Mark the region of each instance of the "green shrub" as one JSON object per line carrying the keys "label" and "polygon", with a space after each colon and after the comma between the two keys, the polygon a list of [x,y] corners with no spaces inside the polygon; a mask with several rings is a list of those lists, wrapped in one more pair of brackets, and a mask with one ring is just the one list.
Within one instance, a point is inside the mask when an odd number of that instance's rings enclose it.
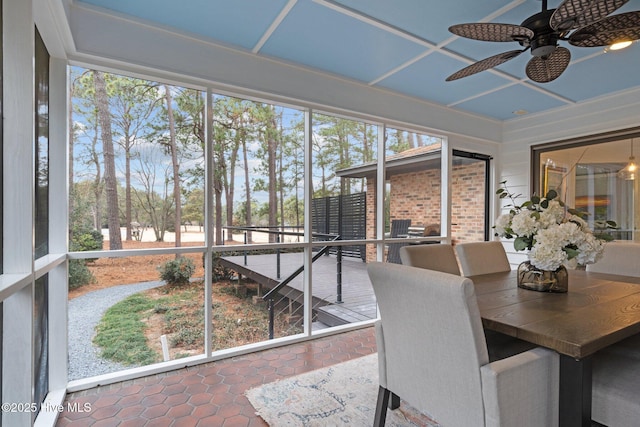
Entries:
{"label": "green shrub", "polygon": [[81,233],[74,234],[73,239],[70,246],[72,251],[86,251],[103,250],[103,236],[101,232],[97,230],[92,230],[90,231],[85,231]]}
{"label": "green shrub", "polygon": [[181,257],[174,260],[168,261],[163,265],[158,268],[160,274],[160,278],[171,285],[181,285],[188,284],[190,278],[195,271],[195,267],[191,259],[187,257]]}
{"label": "green shrub", "polygon": [[69,261],[69,276],[68,281],[69,285],[69,289],[75,289],[81,286],[89,284],[95,282],[95,278],[87,266],[85,260],[81,259],[73,259]]}

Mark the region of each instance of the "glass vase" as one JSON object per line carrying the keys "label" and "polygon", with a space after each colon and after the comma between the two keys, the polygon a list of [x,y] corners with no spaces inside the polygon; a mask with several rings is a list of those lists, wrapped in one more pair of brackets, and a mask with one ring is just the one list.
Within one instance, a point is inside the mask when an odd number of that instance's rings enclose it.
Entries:
{"label": "glass vase", "polygon": [[525,261],[518,266],[517,275],[517,281],[518,287],[525,289],[542,292],[565,293],[568,291],[568,271],[564,265],[560,266],[557,270],[553,271],[540,269],[532,265],[529,261]]}

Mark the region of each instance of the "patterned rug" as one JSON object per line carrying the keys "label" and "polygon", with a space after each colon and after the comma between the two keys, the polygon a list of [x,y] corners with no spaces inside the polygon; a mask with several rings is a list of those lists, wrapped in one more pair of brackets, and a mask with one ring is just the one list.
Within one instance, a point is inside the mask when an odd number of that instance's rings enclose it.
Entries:
{"label": "patterned rug", "polygon": [[[377,354],[371,355],[260,386],[247,391],[246,395],[258,413],[271,427],[290,426],[315,426],[319,427],[334,426],[369,426],[373,425],[378,388]],[[435,427],[439,425],[403,402],[399,409],[387,412],[386,427],[414,426]]]}

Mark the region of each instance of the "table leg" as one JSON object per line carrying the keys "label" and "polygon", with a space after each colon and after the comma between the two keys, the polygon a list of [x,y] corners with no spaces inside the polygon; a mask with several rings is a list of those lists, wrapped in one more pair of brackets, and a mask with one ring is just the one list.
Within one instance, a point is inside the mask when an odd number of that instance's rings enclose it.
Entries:
{"label": "table leg", "polygon": [[581,359],[575,359],[569,356],[564,355],[560,355],[560,379],[559,402],[559,427],[591,427],[592,380],[592,360],[591,356]]}

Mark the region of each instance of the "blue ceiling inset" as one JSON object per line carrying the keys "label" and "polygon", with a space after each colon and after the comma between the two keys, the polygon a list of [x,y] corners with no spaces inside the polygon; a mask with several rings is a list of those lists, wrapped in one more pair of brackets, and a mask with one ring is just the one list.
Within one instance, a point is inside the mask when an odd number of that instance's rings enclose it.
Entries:
{"label": "blue ceiling inset", "polygon": [[[494,69],[451,82],[445,82],[447,76],[473,62],[500,53],[522,48],[517,42],[497,43],[476,41],[455,36],[448,31],[448,26],[468,22],[491,22],[520,24],[528,17],[541,11],[541,0],[460,0],[456,2],[416,0],[185,0],[71,0],[87,7],[99,7],[103,13],[113,12],[144,24],[161,26],[167,30],[190,35],[289,63],[299,65],[447,106],[502,120],[514,118],[513,110],[525,110],[533,113],[639,87],[640,42],[621,52],[603,54],[603,48],[579,48],[560,40],[571,52],[572,60],[566,71],[552,83],[540,84],[529,81],[524,70],[532,55],[527,51]],[[614,13],[638,10],[638,1],[630,1]],[[549,9],[557,8],[562,0],[549,0]]]}

